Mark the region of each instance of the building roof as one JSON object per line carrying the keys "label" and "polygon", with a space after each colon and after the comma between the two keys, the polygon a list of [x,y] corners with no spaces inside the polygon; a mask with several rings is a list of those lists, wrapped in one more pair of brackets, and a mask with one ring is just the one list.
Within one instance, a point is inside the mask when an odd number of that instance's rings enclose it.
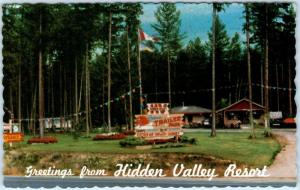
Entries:
{"label": "building roof", "polygon": [[206,108],[195,106],[178,106],[180,107],[175,107],[170,110],[170,113],[175,113],[180,114],[178,113],[185,114],[192,114],[207,113],[211,113],[211,110]]}
{"label": "building roof", "polygon": [[[250,109],[250,100],[246,98],[244,98],[240,100],[239,101],[232,104],[228,106],[217,111],[217,112],[226,111],[249,111]],[[259,110],[264,110],[264,107],[263,106],[252,101],[252,110],[256,111]]]}

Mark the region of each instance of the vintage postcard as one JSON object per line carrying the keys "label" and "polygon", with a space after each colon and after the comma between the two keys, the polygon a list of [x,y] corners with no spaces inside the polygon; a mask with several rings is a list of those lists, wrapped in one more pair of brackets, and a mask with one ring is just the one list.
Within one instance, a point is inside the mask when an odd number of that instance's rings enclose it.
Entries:
{"label": "vintage postcard", "polygon": [[297,180],[296,143],[296,105],[295,101],[296,53],[296,2],[146,2],[136,2],[44,3],[21,3],[7,2],[2,4],[2,53],[3,117],[2,121],[3,139],[3,186],[12,188],[63,187],[221,187],[233,186],[271,187],[295,187]]}

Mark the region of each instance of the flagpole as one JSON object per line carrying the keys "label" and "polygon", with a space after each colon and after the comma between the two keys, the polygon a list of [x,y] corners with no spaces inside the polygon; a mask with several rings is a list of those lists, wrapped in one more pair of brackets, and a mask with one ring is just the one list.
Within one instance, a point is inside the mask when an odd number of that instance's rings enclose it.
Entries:
{"label": "flagpole", "polygon": [[142,98],[142,83],[141,68],[141,62],[140,47],[140,40],[141,42],[140,35],[140,31],[138,28],[138,67],[139,83],[139,87],[140,103],[140,114],[144,113],[143,112],[143,108],[142,107],[143,103]]}

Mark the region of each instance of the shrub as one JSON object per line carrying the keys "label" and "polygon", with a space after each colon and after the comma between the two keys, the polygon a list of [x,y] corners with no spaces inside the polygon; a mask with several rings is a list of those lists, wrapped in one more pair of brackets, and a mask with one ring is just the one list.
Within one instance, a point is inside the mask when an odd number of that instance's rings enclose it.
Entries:
{"label": "shrub", "polygon": [[144,145],[146,144],[145,140],[144,140],[140,138],[129,136],[131,137],[127,137],[119,142],[119,144],[123,147],[131,147]]}
{"label": "shrub", "polygon": [[184,135],[180,137],[179,141],[183,143],[188,143],[189,141],[189,137],[188,136],[184,136]]}
{"label": "shrub", "polygon": [[47,137],[34,137],[30,138],[27,142],[27,144],[38,143],[42,143],[46,144],[51,143],[57,143],[58,141],[55,137],[51,137],[49,136]]}
{"label": "shrub", "polygon": [[193,138],[190,138],[186,136],[181,136],[179,140],[179,142],[189,144],[197,144],[198,142],[197,143],[197,139]]}
{"label": "shrub", "polygon": [[118,133],[116,134],[105,135],[103,134],[98,134],[95,136],[93,138],[94,141],[99,140],[114,140],[123,139],[127,136],[126,135],[122,133]]}
{"label": "shrub", "polygon": [[189,144],[198,144],[198,140],[196,138],[193,138],[189,139]]}

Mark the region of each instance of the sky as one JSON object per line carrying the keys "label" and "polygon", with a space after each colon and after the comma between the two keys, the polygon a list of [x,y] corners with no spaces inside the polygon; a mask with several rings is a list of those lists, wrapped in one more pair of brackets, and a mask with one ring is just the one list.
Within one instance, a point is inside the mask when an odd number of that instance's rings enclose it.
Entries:
{"label": "sky", "polygon": [[[180,9],[181,17],[181,32],[185,34],[186,38],[183,41],[185,45],[188,41],[195,39],[196,37],[200,37],[201,41],[207,41],[208,37],[207,33],[209,32],[211,27],[212,21],[212,4],[202,3],[177,3],[176,6],[179,11]],[[242,39],[245,39],[244,34],[242,30],[244,21],[243,14],[244,8],[242,4],[234,3],[226,7],[225,6],[225,11],[220,12],[219,16],[226,27],[227,33],[231,38],[237,31],[240,34]],[[147,3],[149,4],[143,4],[143,15],[141,16],[142,28],[147,34],[155,36],[156,32],[151,26],[152,23],[153,25],[156,21],[154,14],[156,11],[159,4]]]}

